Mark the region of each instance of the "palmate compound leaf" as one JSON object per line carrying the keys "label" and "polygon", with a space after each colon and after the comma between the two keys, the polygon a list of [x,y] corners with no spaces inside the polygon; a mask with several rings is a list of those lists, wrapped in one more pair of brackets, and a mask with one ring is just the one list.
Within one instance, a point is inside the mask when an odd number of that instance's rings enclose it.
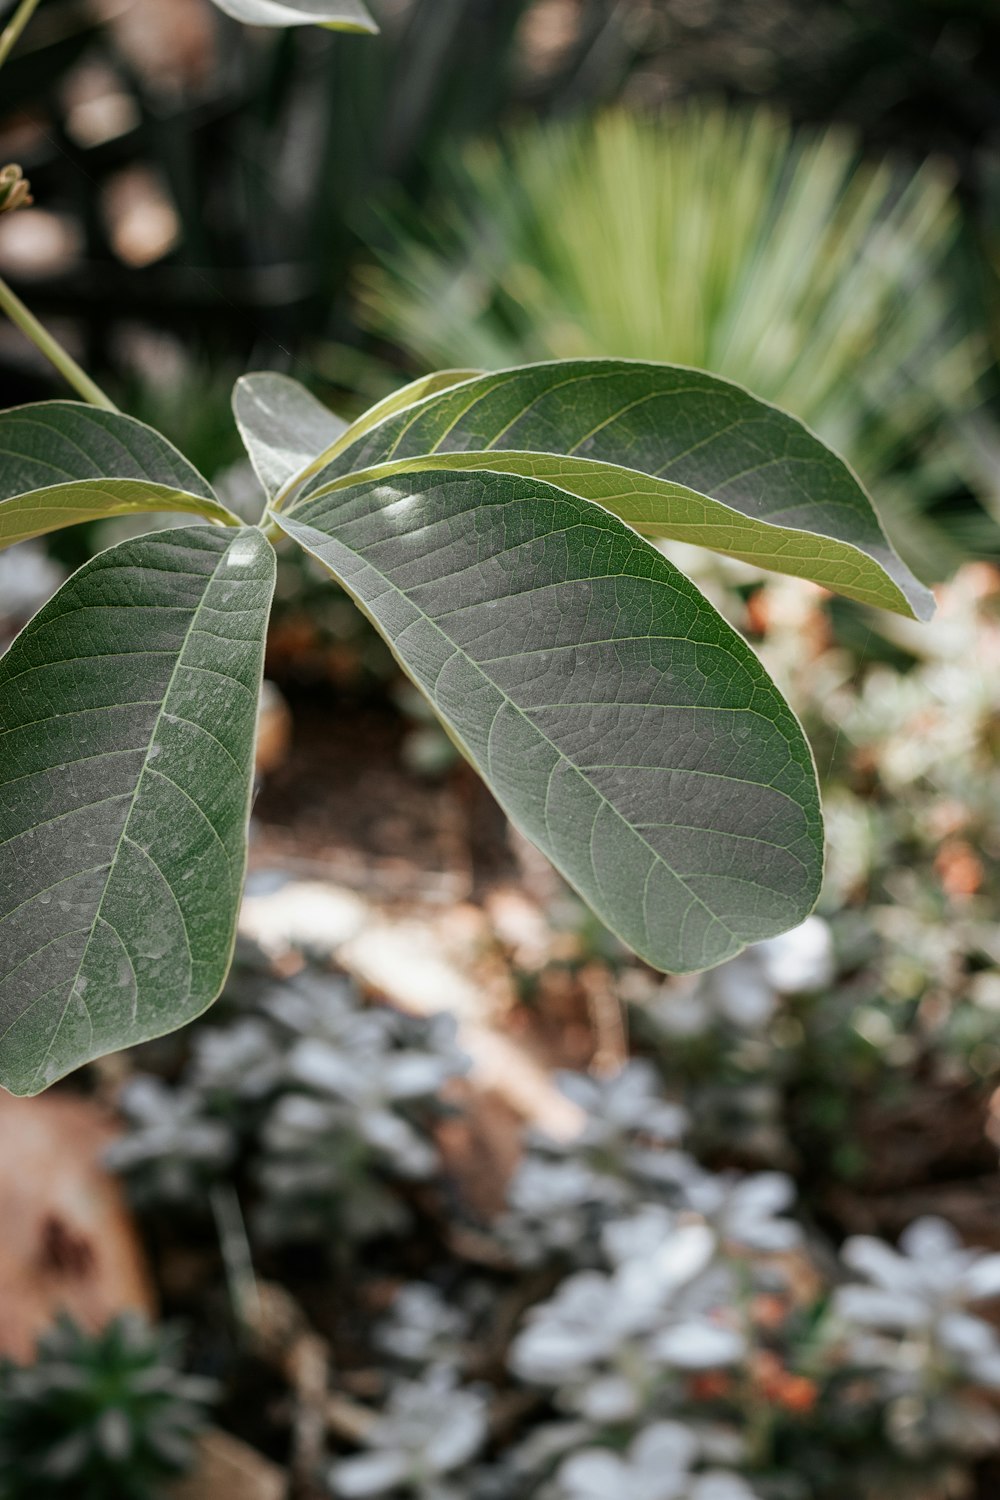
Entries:
{"label": "palmate compound leaf", "polygon": [[217,7],[235,19],[249,25],[276,28],[313,24],[331,29],[351,32],[376,33],[378,28],[367,7],[359,0],[213,0]]}
{"label": "palmate compound leaf", "polygon": [[281,528],[327,565],[371,618],[516,825],[541,848],[611,929],[655,967],[676,972],[706,968],[804,919],[817,897],[822,865],[821,815],[812,757],[797,720],[749,648],[677,569],[617,517],[544,481],[501,473],[428,471],[333,490],[274,517]]}
{"label": "palmate compound leaf", "polygon": [[81,522],[123,514],[172,510],[193,513],[231,524],[239,520],[220,502],[199,472],[159,433],[130,417],[72,401],[54,401],[0,411],[0,550],[24,539]]}
{"label": "palmate compound leaf", "polygon": [[30,1095],[90,1058],[174,1029],[212,1003],[230,962],[244,872],[257,707],[275,565],[274,551],[258,529],[192,526],[129,540],[95,557],[60,589],[0,660],[0,1083],[15,1093]]}
{"label": "palmate compound leaf", "polygon": [[394,471],[383,466],[434,456],[446,467],[491,467],[540,477],[609,508],[646,535],[696,543],[767,568],[807,578],[854,599],[923,619],[933,612],[933,598],[898,558],[885,536],[870,500],[849,467],[796,419],[718,377],[680,367],[624,360],[582,360],[544,363],[482,376],[423,400],[379,423],[346,447],[305,484],[301,500],[350,474],[370,469],[387,478]]}

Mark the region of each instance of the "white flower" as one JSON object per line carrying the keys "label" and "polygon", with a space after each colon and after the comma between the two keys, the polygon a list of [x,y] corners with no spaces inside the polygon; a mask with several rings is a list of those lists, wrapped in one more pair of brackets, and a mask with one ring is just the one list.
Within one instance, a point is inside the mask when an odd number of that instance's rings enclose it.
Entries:
{"label": "white flower", "polygon": [[681,1107],[665,1100],[657,1071],[647,1060],[631,1060],[615,1074],[601,1078],[570,1072],[559,1072],[557,1080],[562,1091],[587,1114],[581,1135],[571,1143],[571,1148],[581,1146],[606,1152],[625,1151],[639,1137],[672,1144],[680,1139],[687,1125],[687,1114]]}
{"label": "white flower", "polygon": [[864,1327],[903,1334],[912,1332],[931,1337],[937,1349],[972,1381],[1000,1388],[1000,1340],[990,1324],[966,1311],[967,1305],[1000,1295],[1000,1255],[964,1247],[954,1229],[940,1218],[926,1217],[915,1222],[901,1236],[898,1252],[873,1236],[859,1236],[846,1241],[842,1258],[849,1267],[869,1279],[870,1285],[853,1284],[837,1289],[835,1307],[842,1319]]}
{"label": "white flower", "polygon": [[698,1457],[698,1440],[690,1429],[677,1422],[663,1421],[648,1426],[633,1442],[625,1455],[598,1448],[583,1449],[565,1461],[559,1469],[558,1484],[561,1500],[754,1500],[753,1492],[740,1476],[717,1471],[692,1475],[692,1468]]}
{"label": "white flower", "polygon": [[396,1359],[416,1365],[454,1363],[460,1353],[460,1345],[467,1332],[467,1320],[462,1311],[448,1303],[435,1287],[427,1283],[412,1283],[401,1288],[395,1298],[389,1316],[382,1323],[378,1331],[378,1343],[383,1350]]}
{"label": "white flower", "polygon": [[336,1463],[329,1474],[333,1492],[346,1500],[385,1494],[402,1485],[424,1486],[467,1465],[482,1448],[488,1430],[486,1401],[474,1391],[456,1388],[451,1372],[433,1368],[421,1383],[401,1381],[392,1392],[385,1412],[374,1424],[367,1440],[371,1451]]}
{"label": "white flower", "polygon": [[795,1248],[801,1241],[801,1229],[793,1220],[782,1216],[795,1200],[795,1185],[785,1173],[769,1172],[740,1176],[705,1172],[693,1165],[683,1184],[683,1194],[687,1205],[710,1223],[722,1241],[735,1243],[754,1250],[776,1253]]}

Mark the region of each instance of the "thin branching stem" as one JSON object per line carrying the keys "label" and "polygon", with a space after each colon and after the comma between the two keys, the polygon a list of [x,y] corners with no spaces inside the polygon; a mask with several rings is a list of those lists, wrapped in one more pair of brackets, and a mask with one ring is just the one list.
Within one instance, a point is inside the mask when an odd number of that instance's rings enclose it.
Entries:
{"label": "thin branching stem", "polygon": [[31,312],[7,284],[0,277],[0,308],[31,341],[85,401],[95,406],[112,411],[118,410],[110,399]]}
{"label": "thin branching stem", "polygon": [[0,34],[0,68],[5,63],[37,7],[39,0],[21,0],[14,14]]}

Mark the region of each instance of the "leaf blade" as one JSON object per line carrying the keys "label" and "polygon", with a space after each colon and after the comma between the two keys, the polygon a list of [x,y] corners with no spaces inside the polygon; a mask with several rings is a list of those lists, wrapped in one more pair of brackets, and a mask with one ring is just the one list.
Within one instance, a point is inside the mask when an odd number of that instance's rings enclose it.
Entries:
{"label": "leaf blade", "polygon": [[317,456],[331,448],[348,429],[348,424],[327,408],[296,380],[274,372],[244,374],[234,384],[232,405],[237,426],[257,476],[271,500],[307,470]]}
{"label": "leaf blade", "polygon": [[620,466],[552,454],[506,452],[452,453],[408,459],[377,466],[346,477],[316,493],[322,495],[364,479],[388,479],[431,469],[497,472],[538,478],[609,510],[643,536],[653,540],[674,540],[704,547],[766,570],[802,577],[861,603],[908,615],[911,606],[897,583],[866,553],[854,545],[797,528],[774,525],[747,517],[744,513],[696,491]]}
{"label": "leaf blade", "polygon": [[174,1028],[212,1003],[228,968],[243,877],[256,716],[265,629],[274,579],[274,551],[255,527],[230,532],[193,526],[125,542],[99,555],[73,576],[22,632],[0,663],[0,952],[0,1084],[18,1094],[33,1093],[90,1058]]}
{"label": "leaf blade", "polygon": [[213,519],[228,527],[238,524],[237,518],[226,508],[176,490],[124,480],[77,482],[69,486],[57,486],[0,502],[0,551],[22,541],[73,525],[115,516],[173,511]]}
{"label": "leaf blade", "polygon": [[378,27],[362,0],[213,0],[217,7],[233,18],[246,24],[271,28],[313,24],[330,29],[371,34],[378,33]]}
{"label": "leaf blade", "polygon": [[[357,445],[320,471],[305,488],[303,499],[347,473],[397,460],[447,452],[533,452],[580,458],[634,471],[721,504],[753,523],[825,538],[866,555],[869,575],[884,574],[883,590],[917,618],[929,618],[934,600],[892,550],[868,496],[847,465],[796,419],[718,377],[680,367],[625,360],[577,360],[530,365],[481,377],[425,401],[380,423]],[[795,571],[809,578],[808,556]]]}
{"label": "leaf blade", "polygon": [[427,398],[451,389],[483,374],[482,369],[454,369],[437,371],[416,379],[387,396],[364,412],[352,423],[336,446],[335,450],[326,456],[328,462],[352,446],[382,422],[418,404]]}
{"label": "leaf blade", "polygon": [[652,965],[677,972],[706,967],[804,918],[817,896],[822,862],[821,822],[812,757],[798,724],[748,647],[677,570],[617,518],[538,479],[434,470],[395,481],[371,481],[321,496],[275,518],[278,525],[330,568],[374,622],[507,812],[618,934]]}
{"label": "leaf blade", "polygon": [[126,416],[69,401],[55,401],[14,408],[0,414],[0,548],[56,528],[108,515],[171,509],[201,515],[231,526],[240,522],[218,499],[205,479],[165,438],[144,424]]}

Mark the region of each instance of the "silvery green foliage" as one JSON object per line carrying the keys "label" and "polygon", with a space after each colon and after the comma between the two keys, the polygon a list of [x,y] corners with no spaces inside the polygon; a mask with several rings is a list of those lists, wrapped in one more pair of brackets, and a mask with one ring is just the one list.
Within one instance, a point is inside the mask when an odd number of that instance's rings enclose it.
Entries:
{"label": "silvery green foliage", "polygon": [[940,1218],[926,1217],[914,1222],[901,1236],[898,1251],[870,1235],[851,1238],[843,1248],[843,1263],[866,1280],[838,1288],[834,1310],[850,1331],[848,1345],[852,1363],[876,1372],[888,1403],[887,1418],[890,1433],[906,1452],[917,1455],[940,1450],[977,1453],[1000,1443],[1000,1419],[995,1410],[970,1394],[969,1387],[1000,1390],[1000,1339],[994,1326],[969,1310],[974,1304],[1000,1296],[1000,1255],[964,1247],[952,1227]]}
{"label": "silvery green foliage", "polygon": [[730,1266],[720,1258],[718,1239],[706,1223],[680,1222],[667,1210],[648,1205],[632,1220],[610,1225],[605,1235],[606,1270],[581,1271],[565,1279],[551,1299],[533,1308],[511,1348],[510,1365],[515,1374],[532,1383],[553,1389],[557,1405],[598,1426],[641,1419],[677,1372],[720,1368],[738,1363],[747,1351],[738,1316],[739,1286]]}
{"label": "silvery green foliage", "polygon": [[255,1198],[254,1221],[262,1236],[272,1241],[321,1237],[343,1243],[404,1229],[409,1213],[392,1186],[397,1180],[424,1181],[436,1173],[440,1161],[427,1127],[441,1109],[440,1094],[447,1081],[467,1067],[451,1018],[411,1019],[388,1009],[365,1008],[355,988],[342,977],[310,970],[290,982],[269,987],[256,1001],[256,1013],[235,1016],[228,1024],[194,1031],[189,1064],[175,1087],[146,1074],[133,1077],[122,1092],[121,1105],[128,1129],[109,1151],[109,1165],[127,1177],[137,1202],[203,1206],[206,1186],[238,1162],[245,1168]]}
{"label": "silvery green foliage", "polygon": [[376,1336],[376,1344],[390,1359],[406,1367],[418,1368],[431,1366],[460,1368],[466,1353],[466,1343],[470,1330],[470,1320],[464,1308],[448,1301],[436,1287],[426,1282],[415,1282],[402,1287],[395,1297],[389,1313],[380,1323]]}
{"label": "silvery green foliage", "polygon": [[487,1433],[487,1406],[485,1398],[474,1390],[457,1388],[451,1371],[432,1367],[420,1382],[400,1381],[394,1386],[385,1409],[372,1428],[367,1441],[368,1452],[334,1463],[329,1478],[333,1494],[353,1500],[359,1497],[387,1495],[412,1497],[416,1500],[458,1500],[467,1492],[458,1482],[457,1475],[474,1460],[484,1445]]}
{"label": "silvery green foliage", "polygon": [[515,1257],[526,1264],[537,1263],[556,1251],[584,1261],[590,1257],[602,1224],[613,1214],[629,1207],[689,1167],[676,1148],[688,1123],[685,1110],[666,1099],[655,1068],[646,1060],[632,1060],[610,1077],[598,1078],[566,1071],[556,1075],[560,1088],[582,1112],[582,1129],[570,1141],[559,1141],[536,1133],[529,1137],[528,1149],[509,1187],[508,1209],[496,1229]]}
{"label": "silvery green foliage", "polygon": [[214,1383],[181,1374],[175,1338],[167,1332],[150,1328],[133,1314],[119,1316],[98,1334],[87,1334],[65,1317],[40,1339],[36,1362],[27,1367],[0,1362],[0,1497],[5,1500],[148,1500],[171,1477],[187,1469],[193,1458],[193,1439],[206,1418],[206,1405],[215,1395]]}
{"label": "silvery green foliage", "polygon": [[227,1026],[206,1027],[195,1034],[190,1074],[192,1090],[203,1099],[229,1110],[267,1098],[280,1086],[285,1063],[282,1051],[276,1044],[274,1027],[263,1018],[247,1017]]}
{"label": "silvery green foliage", "polygon": [[713,971],[662,981],[632,968],[622,975],[619,994],[630,1006],[635,1033],[654,1048],[671,1075],[684,1078],[684,1103],[692,1119],[687,1146],[697,1154],[732,1156],[734,1143],[744,1164],[783,1165],[796,1161],[796,1144],[788,1135],[783,1075],[787,1049],[775,1048],[771,1025],[777,1015],[796,1014],[801,1000],[809,1004],[836,980],[833,933],[829,922],[815,915],[784,935],[755,945]]}
{"label": "silvery green foliage", "polygon": [[792,1250],[801,1243],[802,1235],[799,1225],[786,1216],[795,1199],[794,1185],[787,1175],[777,1172],[763,1172],[743,1176],[733,1173],[710,1173],[693,1163],[680,1182],[681,1201],[687,1209],[698,1214],[712,1227],[720,1243],[740,1246],[744,1249],[772,1253]]}
{"label": "silvery green foliage", "polygon": [[[521,1440],[486,1456],[460,1440],[486,1418],[482,1394],[466,1385],[480,1334],[490,1323],[491,1305],[470,1307],[461,1287],[448,1299],[426,1283],[405,1286],[375,1337],[380,1350],[411,1379],[394,1385],[368,1451],[333,1467],[333,1494],[466,1500],[732,1500],[784,1496],[770,1464],[744,1440],[760,1399],[792,1442],[822,1448],[842,1421],[870,1429],[882,1418],[899,1454],[890,1478],[911,1486],[920,1465],[954,1465],[1000,1440],[998,1419],[969,1388],[1000,1378],[997,1337],[965,1307],[1000,1288],[1000,1258],[962,1249],[953,1232],[937,1222],[920,1222],[904,1236],[899,1254],[872,1238],[849,1242],[844,1260],[876,1284],[842,1288],[835,1309],[805,1330],[794,1321],[770,1333],[754,1321],[759,1292],[792,1306],[785,1256],[801,1246],[802,1230],[791,1217],[793,1185],[782,1173],[711,1173],[675,1144],[676,1107],[665,1100],[648,1065],[635,1063],[610,1079],[563,1077],[584,1116],[577,1139],[556,1145],[534,1136],[501,1224],[506,1244],[517,1243],[517,1225],[532,1230],[535,1259],[548,1272],[571,1265],[551,1295],[528,1309],[508,1351],[509,1373],[543,1395],[559,1417],[530,1425]],[[755,1396],[762,1357],[793,1381],[809,1370],[807,1405],[784,1408],[781,1395]],[[868,1466],[885,1460],[868,1446],[854,1457],[830,1450],[830,1459],[867,1500],[886,1492]],[[645,1137],[632,1111],[638,1099],[661,1134]],[[704,1375],[719,1394],[708,1407],[696,1381]],[[543,1240],[546,1199],[557,1229]],[[454,1411],[456,1432],[445,1426],[445,1411]],[[442,1468],[441,1443],[455,1467]]]}
{"label": "silvery green foliage", "polygon": [[498,1235],[515,1258],[523,1265],[537,1265],[552,1255],[585,1260],[595,1237],[595,1221],[621,1204],[621,1184],[594,1172],[584,1160],[552,1158],[539,1148],[527,1152],[514,1175],[508,1191],[507,1209],[496,1225]]}
{"label": "silvery green foliage", "polygon": [[632,1060],[619,1073],[600,1079],[573,1073],[559,1074],[560,1087],[583,1111],[582,1130],[570,1140],[558,1142],[535,1134],[511,1184],[507,1209],[496,1229],[517,1260],[534,1265],[552,1254],[563,1254],[580,1264],[593,1264],[603,1227],[615,1217],[646,1205],[693,1212],[712,1226],[721,1240],[752,1249],[788,1249],[799,1242],[799,1230],[784,1214],[794,1197],[791,1180],[779,1173],[764,1173],[743,1177],[707,1173],[677,1145],[689,1123],[685,1109],[666,1099],[655,1068],[646,1060]]}
{"label": "silvery green foliage", "polygon": [[[464,1071],[468,1063],[455,1044],[455,1023],[444,1017],[416,1025],[386,1010],[355,1019],[342,1013],[340,1041],[328,1036],[339,1021],[323,1021],[324,1035],[300,1034],[286,1054],[283,1088],[264,1121],[260,1134],[258,1227],[271,1242],[333,1234],[353,1240],[402,1231],[410,1220],[404,1202],[386,1188],[386,1178],[418,1182],[432,1178],[439,1166],[438,1151],[426,1131],[427,1120],[438,1110],[437,1097],[447,1080]],[[415,1033],[423,1032],[423,1046],[417,1045]]]}
{"label": "silvery green foliage", "polygon": [[564,1461],[559,1470],[553,1496],[561,1500],[667,1500],[754,1500],[755,1492],[740,1475],[715,1469],[695,1473],[700,1454],[698,1440],[690,1427],[670,1420],[650,1424],[636,1437],[624,1454],[597,1447],[583,1448]]}
{"label": "silvery green foliage", "polygon": [[634,1059],[617,1072],[600,1078],[566,1071],[556,1076],[564,1094],[585,1113],[583,1128],[574,1142],[574,1151],[584,1153],[596,1168],[616,1177],[623,1174],[655,1180],[661,1172],[662,1147],[680,1140],[688,1120],[683,1108],[665,1100],[657,1072],[648,1061]]}
{"label": "silvery green foliage", "polygon": [[128,1179],[133,1198],[139,1204],[178,1204],[199,1200],[207,1185],[221,1177],[237,1155],[237,1138],[230,1124],[207,1113],[203,1096],[193,1087],[172,1088],[155,1076],[139,1074],[127,1081],[118,1101],[126,1122],[126,1131],[106,1150],[106,1165]]}

